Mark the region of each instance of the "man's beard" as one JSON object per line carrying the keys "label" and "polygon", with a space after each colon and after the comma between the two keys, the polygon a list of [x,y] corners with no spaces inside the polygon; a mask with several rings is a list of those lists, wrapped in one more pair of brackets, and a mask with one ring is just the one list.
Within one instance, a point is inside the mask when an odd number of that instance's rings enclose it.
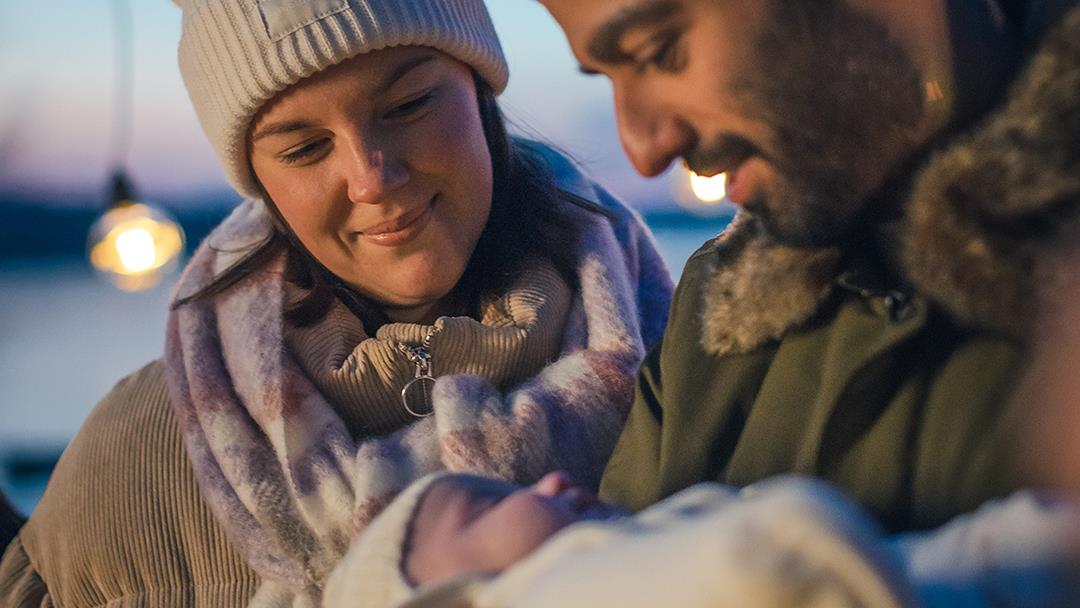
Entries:
{"label": "man's beard", "polygon": [[768,125],[774,140],[766,148],[734,135],[725,135],[686,155],[687,165],[707,167],[721,159],[760,157],[772,166],[781,179],[764,184],[744,206],[779,241],[801,245],[826,245],[841,242],[858,227],[868,194],[915,148],[915,134],[922,120],[924,99],[920,74],[902,48],[892,39],[884,26],[847,6],[843,0],[799,1],[769,0],[767,28],[756,42],[757,65],[748,66],[734,82],[738,105],[747,115]]}

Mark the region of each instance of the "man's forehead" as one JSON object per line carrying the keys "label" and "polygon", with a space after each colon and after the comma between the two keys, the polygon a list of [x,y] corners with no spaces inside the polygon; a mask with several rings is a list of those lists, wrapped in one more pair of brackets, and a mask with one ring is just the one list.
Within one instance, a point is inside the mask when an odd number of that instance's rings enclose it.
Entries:
{"label": "man's forehead", "polygon": [[657,24],[682,10],[687,0],[540,0],[563,29],[576,52],[587,52],[595,59],[604,60],[609,53],[602,52],[617,46],[620,38],[628,32]]}
{"label": "man's forehead", "polygon": [[647,23],[650,17],[677,10],[687,3],[687,0],[539,0],[564,28],[576,30],[589,30],[604,26],[613,22],[632,21],[639,23]]}

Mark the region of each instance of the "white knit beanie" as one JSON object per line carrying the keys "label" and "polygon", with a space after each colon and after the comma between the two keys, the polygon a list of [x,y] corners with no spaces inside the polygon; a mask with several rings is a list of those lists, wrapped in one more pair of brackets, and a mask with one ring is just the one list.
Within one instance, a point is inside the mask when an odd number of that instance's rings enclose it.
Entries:
{"label": "white knit beanie", "polygon": [[174,0],[183,10],[182,34],[178,52],[181,73],[203,128],[222,161],[228,179],[240,193],[254,197],[261,196],[247,156],[246,136],[252,120],[260,108],[279,92],[302,79],[359,54],[388,47],[408,45],[433,47],[471,66],[499,94],[508,82],[508,67],[483,0]]}
{"label": "white knit beanie", "polygon": [[421,500],[434,483],[454,474],[443,471],[430,474],[414,482],[397,496],[372,522],[361,534],[331,573],[323,592],[323,608],[361,606],[368,608],[388,608],[398,605],[411,596],[414,591],[403,570],[404,549],[411,526]]}

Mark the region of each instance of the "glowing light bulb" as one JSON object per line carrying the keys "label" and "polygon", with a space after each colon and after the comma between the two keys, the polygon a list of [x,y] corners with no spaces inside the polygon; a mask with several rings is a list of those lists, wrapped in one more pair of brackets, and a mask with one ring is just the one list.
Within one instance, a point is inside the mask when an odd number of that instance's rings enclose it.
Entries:
{"label": "glowing light bulb", "polygon": [[714,218],[729,217],[734,215],[736,208],[727,198],[726,187],[726,174],[720,174],[713,177],[706,177],[696,174],[683,164],[670,173],[671,187],[675,202],[695,216],[703,218]]}
{"label": "glowing light bulb", "polygon": [[120,260],[126,271],[133,273],[144,272],[151,269],[155,265],[156,254],[153,236],[144,228],[133,228],[117,235],[115,244]]}
{"label": "glowing light bulb", "polygon": [[721,174],[711,177],[707,177],[701,176],[691,171],[688,171],[692,193],[701,201],[707,203],[714,203],[723,200],[726,196],[726,174]]}
{"label": "glowing light bulb", "polygon": [[127,203],[111,208],[91,228],[88,245],[90,261],[93,267],[122,289],[129,291],[148,289],[158,284],[161,278],[175,267],[178,258],[183,249],[184,239],[183,231],[175,221],[165,212],[143,204]]}

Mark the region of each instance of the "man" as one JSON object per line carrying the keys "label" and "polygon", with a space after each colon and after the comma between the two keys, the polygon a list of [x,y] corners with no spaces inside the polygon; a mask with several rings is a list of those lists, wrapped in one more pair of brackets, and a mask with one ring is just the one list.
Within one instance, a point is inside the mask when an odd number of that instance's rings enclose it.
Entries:
{"label": "man", "polygon": [[[1024,409],[1007,404],[1020,366],[1039,263],[1035,244],[1060,209],[1067,187],[1036,188],[1055,179],[1066,185],[1076,172],[1074,140],[1053,136],[1062,117],[1076,118],[1080,61],[1068,42],[1080,36],[1078,15],[1038,55],[1032,70],[995,115],[1027,53],[1075,2],[970,0],[540,0],[564,30],[582,69],[611,79],[622,146],[639,172],[656,176],[678,158],[700,175],[726,173],[730,200],[743,209],[728,232],[693,254],[684,271],[663,343],[644,362],[634,406],[600,487],[604,497],[638,510],[701,480],[741,485],[790,471],[827,478],[852,494],[892,530],[929,529],[1023,483],[1012,472],[1014,434]],[[989,131],[1005,131],[935,158],[990,115]],[[1004,198],[984,199],[978,185],[988,181],[1006,183]],[[1009,157],[1011,139],[1033,138],[1028,154]]]}

